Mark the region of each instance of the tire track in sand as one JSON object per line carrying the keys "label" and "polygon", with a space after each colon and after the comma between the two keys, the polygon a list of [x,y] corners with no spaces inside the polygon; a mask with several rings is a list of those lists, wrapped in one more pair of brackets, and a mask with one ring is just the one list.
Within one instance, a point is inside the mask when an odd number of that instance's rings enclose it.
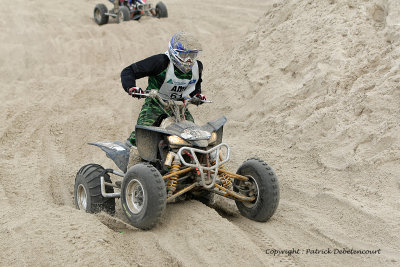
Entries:
{"label": "tire track in sand", "polygon": [[293,256],[289,256],[285,255],[279,256],[267,255],[266,252],[267,249],[275,249],[279,248],[278,244],[271,238],[260,229],[254,225],[258,223],[245,218],[238,212],[233,204],[228,202],[224,199],[219,199],[213,207],[218,213],[222,217],[228,220],[232,225],[236,226],[249,238],[251,242],[259,248],[262,252],[267,261],[279,266],[298,266],[298,263],[294,260]]}

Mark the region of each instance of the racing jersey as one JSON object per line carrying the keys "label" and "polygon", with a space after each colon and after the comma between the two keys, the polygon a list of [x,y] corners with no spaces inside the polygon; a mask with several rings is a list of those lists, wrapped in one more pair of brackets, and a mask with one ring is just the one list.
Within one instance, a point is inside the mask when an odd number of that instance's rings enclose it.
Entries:
{"label": "racing jersey", "polygon": [[[179,69],[175,68],[169,58],[167,54],[158,54],[132,64],[121,71],[121,80],[123,88],[127,92],[131,88],[136,86],[136,80],[144,77],[148,77],[148,84],[147,89],[154,89],[159,90],[163,87],[162,93],[168,82],[172,82],[169,78],[166,80],[167,75],[175,77],[180,80],[184,81],[188,81],[188,90],[192,91],[188,95],[192,97],[196,94],[201,92],[201,77],[203,66],[201,61],[196,60],[196,63],[192,70],[187,73],[183,73]],[[179,96],[185,96],[184,92],[186,88],[179,87],[179,83],[176,88],[172,87],[167,90],[170,91],[172,98],[179,98]],[[176,95],[173,92],[175,89]],[[195,88],[191,88],[192,85]],[[173,67],[173,74],[172,72]]]}

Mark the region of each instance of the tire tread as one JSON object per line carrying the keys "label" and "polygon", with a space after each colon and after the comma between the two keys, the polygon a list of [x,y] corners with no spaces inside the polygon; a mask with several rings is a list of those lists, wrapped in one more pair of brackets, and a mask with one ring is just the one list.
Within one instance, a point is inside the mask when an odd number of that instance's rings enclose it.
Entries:
{"label": "tire tread", "polygon": [[[272,169],[267,163],[262,160],[258,158],[253,157],[245,161],[238,170],[237,173],[243,175],[242,170],[250,168],[261,177],[266,176],[262,181],[263,185],[266,189],[268,195],[264,195],[263,199],[259,199],[263,205],[259,204],[251,208],[246,207],[242,202],[236,200],[236,204],[241,214],[246,217],[253,220],[257,221],[264,222],[270,219],[275,212],[278,206],[279,202],[279,196],[280,196],[278,179]],[[263,201],[267,201],[266,205]],[[255,176],[254,179],[258,179]]]}
{"label": "tire tread", "polygon": [[[75,190],[74,194],[76,207],[78,208],[76,197],[76,192],[78,184],[82,184],[86,188],[88,196],[88,206],[86,211],[90,213],[97,213],[103,210],[112,215],[115,213],[115,198],[106,198],[102,196],[101,191],[100,179],[100,175],[105,169],[100,165],[91,163],[84,166],[78,171],[75,181]],[[106,193],[113,193],[114,189],[110,187],[106,187]],[[111,183],[110,177],[107,173],[104,177],[105,181]]]}
{"label": "tire tread", "polygon": [[[125,187],[128,182],[134,177],[144,183],[143,187],[148,187],[147,190],[148,195],[150,190],[154,198],[154,205],[150,207],[147,206],[146,214],[142,216],[133,214],[123,208],[125,215],[132,225],[143,230],[148,230],[152,228],[157,224],[161,217],[165,209],[166,205],[166,190],[164,182],[162,176],[156,168],[150,164],[146,163],[141,163],[134,166],[129,170],[125,176],[122,186],[121,193],[121,201],[123,205],[126,205],[125,194]],[[153,192],[155,188],[158,192]]]}

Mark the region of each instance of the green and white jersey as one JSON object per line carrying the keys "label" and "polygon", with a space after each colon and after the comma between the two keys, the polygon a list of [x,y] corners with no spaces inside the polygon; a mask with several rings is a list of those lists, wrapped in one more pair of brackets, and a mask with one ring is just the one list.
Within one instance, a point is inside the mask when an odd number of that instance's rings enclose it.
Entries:
{"label": "green and white jersey", "polygon": [[[197,61],[195,63],[191,71],[186,75],[177,75],[180,77],[177,77],[174,66],[171,60],[167,69],[166,69],[164,81],[159,90],[160,95],[166,99],[181,99],[187,97],[194,91],[196,87],[196,83],[198,82],[199,78],[199,69]],[[168,57],[170,56],[166,53]]]}

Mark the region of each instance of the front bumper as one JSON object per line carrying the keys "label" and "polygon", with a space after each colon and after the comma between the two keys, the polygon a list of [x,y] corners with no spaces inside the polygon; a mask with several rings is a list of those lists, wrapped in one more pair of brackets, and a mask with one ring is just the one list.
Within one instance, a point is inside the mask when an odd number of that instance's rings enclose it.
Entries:
{"label": "front bumper", "polygon": [[[199,170],[200,174],[201,181],[198,183],[203,187],[208,189],[214,187],[216,180],[218,176],[218,171],[220,167],[230,159],[230,149],[228,145],[224,143],[222,143],[208,150],[207,151],[191,147],[184,147],[180,148],[177,154],[182,164],[189,167],[195,168]],[[196,154],[196,153],[200,154],[209,155],[209,158],[214,158],[213,162],[209,162],[208,166],[204,166],[204,164],[201,164]],[[195,163],[190,163],[185,161],[184,157],[185,152],[189,152],[193,159]],[[225,149],[225,157],[223,158],[220,157],[221,153]]]}

